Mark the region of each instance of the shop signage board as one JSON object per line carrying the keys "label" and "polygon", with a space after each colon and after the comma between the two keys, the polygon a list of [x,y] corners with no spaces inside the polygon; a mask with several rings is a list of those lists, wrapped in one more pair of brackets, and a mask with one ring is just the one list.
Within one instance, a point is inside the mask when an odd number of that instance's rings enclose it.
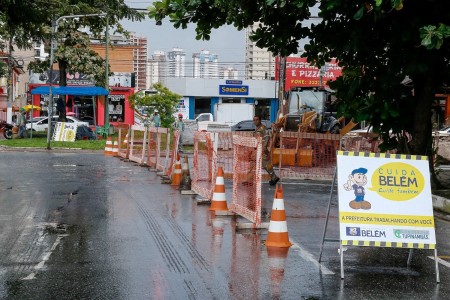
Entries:
{"label": "shop signage board", "polygon": [[249,95],[249,86],[245,85],[219,85],[219,94],[222,95]]}
{"label": "shop signage board", "polygon": [[[429,162],[427,156],[337,151],[337,186],[339,201],[339,222],[341,250],[343,246],[358,246],[429,249],[434,249],[436,255],[436,240],[429,169]],[[343,267],[342,256],[341,257],[341,267]]]}

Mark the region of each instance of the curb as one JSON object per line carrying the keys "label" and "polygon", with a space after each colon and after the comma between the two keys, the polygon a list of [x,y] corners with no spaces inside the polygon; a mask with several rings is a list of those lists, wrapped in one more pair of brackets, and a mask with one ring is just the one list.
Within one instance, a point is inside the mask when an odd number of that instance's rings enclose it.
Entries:
{"label": "curb", "polygon": [[432,195],[433,208],[439,211],[450,214],[450,200],[446,198],[440,196],[434,195]]}

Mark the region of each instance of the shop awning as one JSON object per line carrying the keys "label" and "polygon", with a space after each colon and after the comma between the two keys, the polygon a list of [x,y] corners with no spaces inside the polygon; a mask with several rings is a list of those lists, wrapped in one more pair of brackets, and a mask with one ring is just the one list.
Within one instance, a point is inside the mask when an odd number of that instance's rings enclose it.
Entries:
{"label": "shop awning", "polygon": [[[109,95],[109,91],[102,87],[88,86],[70,86],[62,87],[56,86],[52,88],[52,95],[62,95],[85,96],[92,96]],[[31,90],[31,95],[40,94],[49,94],[49,86],[41,86]]]}

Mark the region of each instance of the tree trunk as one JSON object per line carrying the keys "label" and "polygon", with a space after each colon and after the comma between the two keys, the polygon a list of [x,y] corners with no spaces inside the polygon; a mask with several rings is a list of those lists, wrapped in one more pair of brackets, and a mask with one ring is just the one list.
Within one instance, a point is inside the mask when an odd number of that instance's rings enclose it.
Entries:
{"label": "tree trunk", "polygon": [[420,79],[415,79],[414,84],[415,98],[417,99],[415,109],[415,114],[413,130],[413,140],[411,144],[411,154],[428,156],[432,187],[440,187],[441,185],[435,174],[434,163],[435,158],[433,149],[432,124],[432,105],[435,96],[433,82],[433,76],[427,76]]}

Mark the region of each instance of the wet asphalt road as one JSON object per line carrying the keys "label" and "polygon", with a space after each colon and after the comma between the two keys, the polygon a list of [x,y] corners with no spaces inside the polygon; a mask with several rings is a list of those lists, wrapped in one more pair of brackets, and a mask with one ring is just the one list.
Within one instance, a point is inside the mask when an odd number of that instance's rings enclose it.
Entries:
{"label": "wet asphalt road", "polygon": [[[341,282],[338,249],[338,243],[325,243],[322,265],[317,262],[330,189],[330,183],[305,181],[285,183],[285,202],[289,235],[294,244],[289,250],[286,258],[269,256],[264,243],[267,232],[235,231],[235,219],[228,217],[212,218],[206,205],[198,205],[191,196],[183,195],[171,186],[161,184],[158,175],[146,168],[98,153],[36,152],[0,151],[0,299],[450,299],[449,266],[440,265],[441,285],[435,283],[434,261],[429,258],[431,251],[415,250],[411,267],[406,269],[408,250],[383,248],[349,248],[345,253],[345,280]],[[438,254],[448,263],[450,255],[449,240],[450,222],[437,219]],[[338,238],[337,208],[333,205],[327,237]],[[274,189],[263,184],[263,205],[270,212]],[[228,201],[231,201],[231,186],[227,184]]]}

